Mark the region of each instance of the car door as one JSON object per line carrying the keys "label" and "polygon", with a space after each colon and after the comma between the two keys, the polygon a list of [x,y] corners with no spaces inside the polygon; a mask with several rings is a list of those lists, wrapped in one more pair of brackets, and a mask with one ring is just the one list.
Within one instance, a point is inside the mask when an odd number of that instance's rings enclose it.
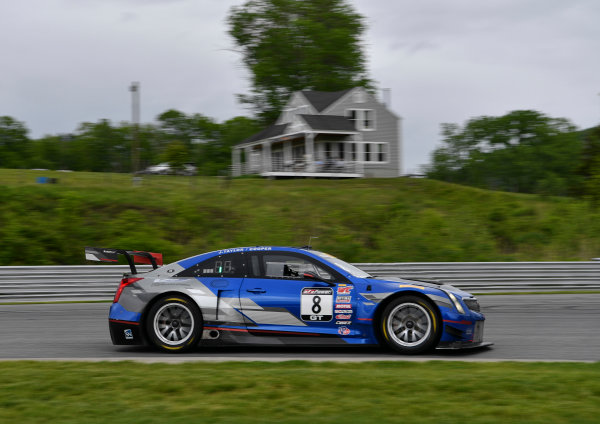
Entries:
{"label": "car door", "polygon": [[[344,318],[351,316],[353,307],[353,297],[349,282],[337,272],[323,263],[307,256],[292,252],[273,251],[257,253],[248,255],[247,273],[240,288],[240,302],[241,310],[245,317],[248,331],[257,335],[316,335],[340,335],[338,320],[346,325],[351,319],[336,320],[336,310],[344,310]],[[338,291],[341,286],[348,294],[339,299]],[[338,304],[337,299],[345,302]]]}

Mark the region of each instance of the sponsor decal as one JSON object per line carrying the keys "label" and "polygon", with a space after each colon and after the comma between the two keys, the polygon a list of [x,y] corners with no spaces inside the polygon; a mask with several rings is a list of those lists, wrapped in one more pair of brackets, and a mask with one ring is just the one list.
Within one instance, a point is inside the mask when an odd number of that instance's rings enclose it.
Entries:
{"label": "sponsor decal", "polygon": [[348,327],[343,326],[338,328],[338,334],[343,335],[349,335],[350,333],[350,329],[346,328]]}
{"label": "sponsor decal", "polygon": [[124,332],[125,339],[130,340],[134,339],[133,338],[133,333],[131,329],[125,329]]}
{"label": "sponsor decal", "polygon": [[352,318],[352,315],[350,314],[337,314],[335,318],[339,320],[348,320]]}
{"label": "sponsor decal", "polygon": [[336,321],[336,325],[351,325],[352,323],[352,321]]}
{"label": "sponsor decal", "polygon": [[351,296],[337,296],[336,298],[336,302],[339,303],[350,303],[351,301]]}
{"label": "sponsor decal", "polygon": [[330,288],[304,288],[302,291],[302,295],[332,295],[332,289]]}
{"label": "sponsor decal", "polygon": [[352,314],[353,312],[353,310],[340,309],[336,309],[335,312],[337,314]]}
{"label": "sponsor decal", "polygon": [[301,301],[300,310],[302,321],[321,322],[331,321],[333,317],[333,288],[318,288],[310,287],[308,288],[303,288],[301,292]]}
{"label": "sponsor decal", "polygon": [[237,248],[220,250],[217,252],[220,256],[222,254],[233,253],[243,252],[256,251],[268,251],[272,250],[272,247],[266,247],[256,246],[258,247]]}
{"label": "sponsor decal", "polygon": [[340,285],[337,289],[337,293],[338,295],[347,294],[351,294],[351,293],[353,286],[344,286]]}
{"label": "sponsor decal", "polygon": [[337,309],[351,309],[352,307],[352,305],[350,304],[336,304],[335,307]]}

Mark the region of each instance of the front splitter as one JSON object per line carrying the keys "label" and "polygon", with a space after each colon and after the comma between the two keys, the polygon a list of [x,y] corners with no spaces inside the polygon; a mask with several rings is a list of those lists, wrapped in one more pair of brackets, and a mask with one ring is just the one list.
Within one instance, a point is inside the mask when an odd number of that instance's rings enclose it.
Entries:
{"label": "front splitter", "polygon": [[470,349],[474,349],[488,347],[493,345],[493,342],[452,342],[448,343],[442,343],[437,346],[435,350],[451,350]]}

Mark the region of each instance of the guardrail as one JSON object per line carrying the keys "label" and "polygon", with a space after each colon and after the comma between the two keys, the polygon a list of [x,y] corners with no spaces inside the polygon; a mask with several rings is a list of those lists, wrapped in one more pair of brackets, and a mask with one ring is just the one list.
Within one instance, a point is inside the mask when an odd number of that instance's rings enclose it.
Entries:
{"label": "guardrail", "polygon": [[[449,262],[441,263],[359,263],[355,265],[373,275],[383,277],[402,277],[408,279],[431,279],[450,284],[472,293],[491,293],[495,292],[600,290],[600,262],[489,262],[467,263]],[[128,272],[130,267],[121,265],[85,266],[16,266],[0,267],[0,302],[54,301],[59,300],[108,300],[112,299],[123,273]],[[140,266],[139,271],[152,269],[146,266]]]}
{"label": "guardrail", "polygon": [[459,262],[429,263],[371,263],[353,264],[373,275],[384,277],[391,276],[418,279],[431,279],[450,284],[466,291],[474,293],[499,292],[600,290],[600,262],[593,261],[585,262],[471,262],[465,263]]}

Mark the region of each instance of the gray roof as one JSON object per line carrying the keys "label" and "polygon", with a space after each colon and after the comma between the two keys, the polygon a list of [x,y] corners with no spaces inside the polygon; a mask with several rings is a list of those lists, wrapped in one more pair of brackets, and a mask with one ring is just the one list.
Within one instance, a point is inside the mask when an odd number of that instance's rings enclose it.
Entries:
{"label": "gray roof", "polygon": [[318,112],[321,112],[344,95],[349,92],[352,88],[344,90],[335,92],[314,91],[308,90],[303,90],[302,93]]}
{"label": "gray roof", "polygon": [[331,115],[300,115],[313,130],[335,131],[356,132],[355,123],[343,116]]}
{"label": "gray roof", "polygon": [[288,124],[281,124],[279,125],[272,125],[257,133],[249,137],[238,144],[243,144],[265,139],[283,134]]}

